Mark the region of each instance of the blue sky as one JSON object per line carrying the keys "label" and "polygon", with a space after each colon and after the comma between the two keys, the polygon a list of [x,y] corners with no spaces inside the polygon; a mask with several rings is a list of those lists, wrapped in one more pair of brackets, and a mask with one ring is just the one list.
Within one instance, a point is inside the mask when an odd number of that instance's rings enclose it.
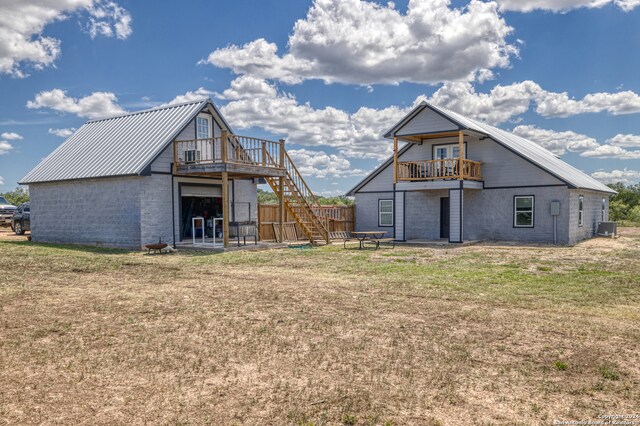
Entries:
{"label": "blue sky", "polygon": [[329,195],[343,194],[390,153],[391,143],[379,137],[422,98],[513,131],[547,147],[578,168],[604,181],[640,182],[640,42],[640,0],[501,0],[497,2],[430,0],[397,1],[393,4],[351,0],[318,0],[139,2],[123,0],[6,0],[0,10],[0,192],[15,188],[16,182],[86,120],[203,96],[211,97],[237,133],[287,139],[290,152],[316,192]]}

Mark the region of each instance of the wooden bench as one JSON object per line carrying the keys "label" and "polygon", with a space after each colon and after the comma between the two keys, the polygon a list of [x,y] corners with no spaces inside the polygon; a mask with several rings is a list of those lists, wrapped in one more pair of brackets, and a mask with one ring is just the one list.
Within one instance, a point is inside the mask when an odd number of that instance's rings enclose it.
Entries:
{"label": "wooden bench", "polygon": [[375,250],[379,249],[381,243],[384,244],[391,244],[393,249],[394,247],[395,249],[395,241],[397,241],[393,238],[371,238],[373,239],[365,240],[365,243],[370,242],[375,244]]}
{"label": "wooden bench", "polygon": [[348,231],[336,231],[334,232],[330,232],[329,235],[330,240],[343,240],[344,249],[346,247],[347,242],[356,242],[357,240],[353,238],[350,232]]}

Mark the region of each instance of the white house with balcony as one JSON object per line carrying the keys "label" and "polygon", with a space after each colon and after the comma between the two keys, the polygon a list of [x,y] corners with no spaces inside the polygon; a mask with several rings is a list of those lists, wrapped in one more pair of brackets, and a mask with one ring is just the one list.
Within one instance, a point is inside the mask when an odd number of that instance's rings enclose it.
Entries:
{"label": "white house with balcony", "polygon": [[616,192],[575,168],[534,142],[438,106],[422,102],[383,136],[394,143],[394,155],[347,193],[356,199],[356,226],[358,230],[379,230],[400,241],[426,241],[441,240],[456,243],[472,240],[503,240],[572,243],[595,235],[598,222],[608,220],[609,196]]}

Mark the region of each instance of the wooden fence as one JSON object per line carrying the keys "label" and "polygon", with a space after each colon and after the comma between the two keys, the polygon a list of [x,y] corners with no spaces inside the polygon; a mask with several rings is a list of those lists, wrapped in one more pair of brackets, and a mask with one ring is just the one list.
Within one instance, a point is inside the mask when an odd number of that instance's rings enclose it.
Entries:
{"label": "wooden fence", "polygon": [[[344,231],[353,231],[355,228],[355,206],[322,206],[317,214],[322,217],[326,217],[326,224],[329,232]],[[278,227],[279,206],[270,204],[259,204],[258,209],[259,237],[262,241],[275,241],[275,236],[274,225]],[[285,209],[285,235],[290,240],[296,239],[305,240],[306,238],[299,226],[289,212]]]}

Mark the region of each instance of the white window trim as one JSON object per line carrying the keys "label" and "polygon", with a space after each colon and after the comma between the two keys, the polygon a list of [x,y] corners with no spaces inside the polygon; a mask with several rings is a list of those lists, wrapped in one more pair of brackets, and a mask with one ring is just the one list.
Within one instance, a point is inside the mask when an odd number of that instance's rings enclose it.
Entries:
{"label": "white window trim", "polygon": [[[452,143],[450,144],[440,144],[432,145],[432,159],[437,160],[441,159],[436,155],[438,147],[439,148],[447,148],[447,155],[446,159],[459,158],[457,157],[449,157],[449,151],[450,149],[459,147],[459,143]],[[463,145],[463,149],[462,158],[466,158],[466,141]]]}
{"label": "white window trim", "polygon": [[[524,195],[522,196],[514,196],[513,203],[513,226],[516,228],[535,228],[535,196],[531,195]],[[531,225],[518,225],[517,222],[517,212],[518,214],[517,205],[517,200],[520,198],[531,198]],[[528,212],[527,210],[523,212]]]}
{"label": "white window trim", "polygon": [[[185,162],[191,163],[193,162],[197,162],[201,161],[201,150],[199,149],[188,149],[190,150],[185,150],[184,153]],[[188,156],[189,158],[192,152],[194,157],[193,159],[187,159]]]}
{"label": "white window trim", "polygon": [[[213,136],[213,125],[212,118],[213,117],[208,114],[198,114],[197,118],[196,119],[196,139],[203,139],[212,138]],[[208,124],[208,134],[207,138],[199,138],[198,135],[199,132],[198,127],[198,119],[203,119],[207,120]]]}
{"label": "white window trim", "polygon": [[[394,225],[394,204],[392,199],[379,199],[378,202],[378,226],[381,227],[393,227]],[[391,206],[391,211],[389,212],[382,212],[381,210],[381,206],[382,202],[390,202]],[[391,214],[391,223],[389,224],[382,224],[382,216],[383,214],[387,215]]]}
{"label": "white window trim", "polygon": [[603,196],[602,200],[601,213],[601,221],[604,222],[605,220],[606,201],[606,200]]}
{"label": "white window trim", "polygon": [[579,195],[578,206],[578,226],[581,227],[584,225],[584,195]]}

